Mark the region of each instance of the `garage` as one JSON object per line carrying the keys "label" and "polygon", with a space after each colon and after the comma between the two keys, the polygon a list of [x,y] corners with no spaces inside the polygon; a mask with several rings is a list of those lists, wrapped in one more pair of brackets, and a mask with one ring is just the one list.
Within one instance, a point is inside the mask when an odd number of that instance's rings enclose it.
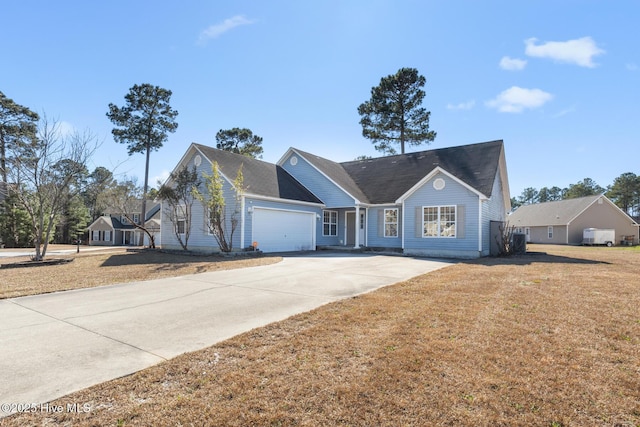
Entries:
{"label": "garage", "polygon": [[258,248],[264,252],[287,252],[292,251],[315,250],[315,233],[316,217],[315,213],[262,208],[255,207],[253,211],[253,226],[252,241],[258,242]]}

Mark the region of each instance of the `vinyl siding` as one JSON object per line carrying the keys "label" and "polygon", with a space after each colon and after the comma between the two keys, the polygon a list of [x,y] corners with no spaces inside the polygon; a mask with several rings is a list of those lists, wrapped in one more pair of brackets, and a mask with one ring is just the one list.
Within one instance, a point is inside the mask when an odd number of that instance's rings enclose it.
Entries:
{"label": "vinyl siding", "polygon": [[[400,206],[394,205],[390,205],[386,206],[379,206],[368,208],[367,235],[368,233],[367,246],[377,248],[402,248],[402,210]],[[399,221],[398,228],[398,237],[384,237],[384,209],[397,208]]]}
{"label": "vinyl siding", "polygon": [[496,221],[505,222],[507,219],[507,209],[503,194],[501,174],[499,169],[494,182],[491,199],[482,202],[483,207],[482,224],[482,256],[488,256],[490,253],[491,238],[490,233],[490,221]]}
{"label": "vinyl siding", "polygon": [[[303,185],[325,204],[329,210],[332,207],[347,207],[354,206],[354,199],[327,178],[311,165],[303,158],[294,153],[286,157],[281,166],[298,181]],[[298,160],[296,165],[291,165],[290,160],[291,156],[296,156]]]}
{"label": "vinyl siding", "polygon": [[[196,201],[193,204],[190,235],[188,245],[188,250],[207,252],[218,252],[219,248],[214,236],[210,235],[205,220],[205,210],[200,202]],[[167,214],[168,206],[163,201],[162,208],[161,233],[162,243],[162,247],[168,249],[182,249],[178,240],[175,235],[173,226]],[[236,208],[235,191],[231,185],[225,181],[223,187],[226,203],[226,216],[230,219],[235,209],[240,209],[240,204]],[[212,165],[203,158],[200,166],[196,167],[197,172],[201,178],[202,183],[200,187],[200,192],[206,195],[204,180],[202,177],[203,172],[210,175],[212,172]],[[239,223],[233,235],[233,245],[234,249],[240,249],[241,227]],[[193,160],[195,153],[191,153],[191,155],[184,160],[189,168],[194,166]],[[235,176],[227,178],[234,180]],[[238,220],[240,220],[240,211],[238,214]]]}
{"label": "vinyl siding", "polygon": [[602,203],[595,202],[569,224],[569,244],[581,244],[583,239],[583,232],[585,228],[615,229],[615,245],[619,244],[623,237],[629,235],[634,235],[637,243],[638,227],[632,224],[632,219],[622,212],[616,207],[611,205],[607,200],[601,199]]}
{"label": "vinyl siding", "polygon": [[[404,252],[408,254],[465,258],[475,258],[479,256],[478,249],[478,196],[460,184],[443,174],[437,174],[407,199],[404,204],[404,219],[405,223]],[[457,238],[441,238],[421,237],[422,229],[416,229],[417,224],[423,222],[416,218],[416,211],[425,206],[450,206],[451,204],[458,207],[457,220]],[[433,188],[433,181],[439,177],[445,180],[445,189],[438,191]]]}

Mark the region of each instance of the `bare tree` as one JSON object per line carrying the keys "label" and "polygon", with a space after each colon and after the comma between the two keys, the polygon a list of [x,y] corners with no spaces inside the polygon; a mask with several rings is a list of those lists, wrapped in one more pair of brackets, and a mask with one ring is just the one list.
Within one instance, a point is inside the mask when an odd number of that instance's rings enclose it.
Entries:
{"label": "bare tree", "polygon": [[176,237],[181,246],[184,250],[188,250],[188,245],[191,229],[193,204],[196,199],[193,195],[200,184],[199,177],[195,167],[191,169],[184,167],[176,172],[171,173],[168,183],[162,185],[158,192],[158,197],[166,202],[165,212],[173,226],[173,230]]}
{"label": "bare tree", "polygon": [[221,251],[230,253],[233,249],[233,239],[234,233],[239,223],[239,217],[242,197],[244,192],[244,180],[241,166],[238,170],[231,189],[235,193],[234,202],[234,206],[227,206],[227,202],[225,196],[225,181],[220,172],[219,166],[217,162],[213,162],[211,175],[203,173],[205,181],[206,194],[202,194],[196,189],[193,193],[194,197],[200,201],[208,218],[207,225],[208,230],[214,237]]}
{"label": "bare tree", "polygon": [[100,145],[96,136],[87,130],[83,132],[75,131],[69,135],[61,135],[59,122],[48,119],[44,114],[39,123],[37,136],[12,147],[12,155],[8,162],[10,166],[7,170],[11,180],[15,185],[11,187],[16,196],[17,203],[26,211],[31,223],[35,252],[34,260],[41,261],[46,255],[47,247],[60,214],[68,199],[80,193],[88,172],[85,165]]}
{"label": "bare tree", "polygon": [[[136,178],[129,178],[125,177],[124,179],[102,193],[99,197],[99,202],[110,208],[113,212],[121,215],[138,230],[147,235],[150,248],[155,248],[155,234],[157,230],[149,225],[146,220],[147,211],[138,212],[138,206],[140,206],[143,199],[143,189],[138,185]],[[141,213],[141,219],[136,221],[134,214]]]}

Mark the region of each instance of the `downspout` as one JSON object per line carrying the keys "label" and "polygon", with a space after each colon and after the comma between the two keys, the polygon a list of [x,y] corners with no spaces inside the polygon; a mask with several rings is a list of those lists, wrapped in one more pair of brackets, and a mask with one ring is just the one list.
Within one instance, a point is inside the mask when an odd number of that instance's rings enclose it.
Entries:
{"label": "downspout", "polygon": [[482,200],[479,196],[478,201],[479,199],[478,209],[479,207],[478,220],[478,246],[479,256],[482,256],[482,252],[483,248],[482,243],[482,233],[483,229],[482,224]]}
{"label": "downspout", "polygon": [[355,207],[355,213],[354,226],[355,238],[354,245],[356,249],[360,247],[359,237],[360,221],[359,219],[360,215],[360,208],[358,204],[356,204]]}
{"label": "downspout", "polygon": [[245,195],[241,196],[241,223],[240,248],[238,249],[242,250],[244,248],[245,242],[245,196],[243,196]]}
{"label": "downspout", "polygon": [[[403,200],[401,205],[402,213],[401,217],[402,221],[401,231],[402,235],[401,240],[401,248],[404,253],[405,247],[405,222],[406,224],[405,217],[405,201]],[[418,221],[416,220],[413,222],[415,223]]]}

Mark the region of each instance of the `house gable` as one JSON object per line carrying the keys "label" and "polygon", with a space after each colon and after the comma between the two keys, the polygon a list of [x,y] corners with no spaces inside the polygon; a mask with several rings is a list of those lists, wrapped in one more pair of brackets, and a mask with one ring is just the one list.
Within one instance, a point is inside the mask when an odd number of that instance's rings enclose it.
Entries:
{"label": "house gable", "polygon": [[[354,183],[349,184],[344,172],[338,164],[308,153],[292,148],[291,147],[280,160],[277,164],[292,175],[307,188],[328,207],[346,207],[365,202],[364,200],[359,200],[357,196],[351,193],[355,190]],[[345,186],[351,186],[351,192],[345,188]],[[364,195],[358,194],[361,198]]]}

